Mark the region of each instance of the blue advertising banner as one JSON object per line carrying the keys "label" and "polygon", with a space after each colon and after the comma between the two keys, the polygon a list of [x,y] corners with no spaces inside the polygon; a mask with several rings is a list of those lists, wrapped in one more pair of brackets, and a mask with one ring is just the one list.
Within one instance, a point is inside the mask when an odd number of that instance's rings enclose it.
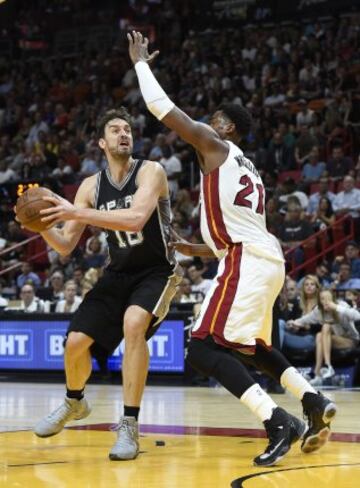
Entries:
{"label": "blue advertising banner", "polygon": [[[0,369],[59,370],[63,369],[63,344],[64,336],[68,326],[69,320],[32,320],[29,316],[26,320],[0,320]],[[148,342],[150,354],[150,364],[149,371],[154,372],[184,372],[184,320],[165,320],[158,331]],[[117,371],[121,368],[124,340],[110,358],[108,363],[110,371]],[[93,369],[98,369],[95,360]]]}

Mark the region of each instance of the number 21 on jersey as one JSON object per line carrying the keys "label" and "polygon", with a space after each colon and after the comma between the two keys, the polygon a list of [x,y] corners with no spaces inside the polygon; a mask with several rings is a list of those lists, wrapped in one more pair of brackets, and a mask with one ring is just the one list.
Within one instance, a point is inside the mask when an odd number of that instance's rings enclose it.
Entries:
{"label": "number 21 on jersey", "polygon": [[[244,186],[237,194],[234,201],[234,205],[245,207],[255,210],[256,213],[263,215],[264,213],[264,198],[265,194],[263,185],[259,183],[255,185],[256,189],[254,187],[254,183],[248,175],[243,175],[240,179],[240,184]],[[248,197],[254,193],[254,190],[258,195],[258,203],[255,209],[253,209],[253,203]]]}

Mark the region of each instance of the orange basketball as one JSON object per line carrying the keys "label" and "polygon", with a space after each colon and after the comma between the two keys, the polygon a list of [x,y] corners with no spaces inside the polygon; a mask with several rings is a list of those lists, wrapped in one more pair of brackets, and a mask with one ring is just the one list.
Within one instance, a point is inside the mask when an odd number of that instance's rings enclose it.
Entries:
{"label": "orange basketball", "polygon": [[50,190],[44,187],[34,187],[36,188],[31,188],[25,192],[17,199],[16,208],[16,212],[17,218],[21,225],[30,230],[36,232],[44,231],[49,224],[48,222],[42,222],[40,218],[45,217],[39,213],[42,210],[54,206],[54,204],[43,199],[44,196],[58,196]]}

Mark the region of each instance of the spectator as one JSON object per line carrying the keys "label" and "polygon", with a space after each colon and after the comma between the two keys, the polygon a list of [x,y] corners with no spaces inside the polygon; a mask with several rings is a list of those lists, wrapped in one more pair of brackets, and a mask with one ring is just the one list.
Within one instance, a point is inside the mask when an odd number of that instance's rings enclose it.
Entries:
{"label": "spectator", "polygon": [[309,237],[312,233],[312,229],[309,223],[301,217],[301,206],[296,203],[289,203],[288,209],[285,220],[280,226],[278,235],[281,241],[282,246],[287,249],[300,245],[302,241]]}
{"label": "spectator", "polygon": [[203,269],[199,269],[195,266],[194,265],[189,267],[188,272],[189,277],[192,283],[191,287],[191,291],[195,293],[200,292],[203,296],[204,297],[210,288],[212,284],[212,280],[203,278],[202,275],[204,271]]}
{"label": "spectator", "polygon": [[360,216],[360,189],[355,188],[355,182],[353,176],[346,176],[343,181],[343,186],[344,190],[338,193],[333,201],[333,208],[336,214],[341,215],[349,213],[354,219],[358,219]]}
{"label": "spectator", "polygon": [[303,165],[304,161],[308,159],[311,151],[314,146],[318,146],[319,144],[317,137],[311,134],[307,125],[302,125],[300,128],[300,133],[299,137],[296,142],[295,147],[295,159],[298,165]]}
{"label": "spectator", "polygon": [[22,263],[21,268],[22,273],[18,276],[16,280],[17,288],[20,289],[26,284],[31,284],[36,288],[40,286],[41,284],[41,280],[39,276],[35,273],[32,270],[32,264],[26,261]]}
{"label": "spectator", "polygon": [[28,313],[41,313],[48,312],[49,308],[47,303],[40,299],[35,295],[35,287],[29,283],[22,286],[20,294],[21,302],[19,310]]}
{"label": "spectator", "polygon": [[327,170],[329,177],[338,179],[342,178],[350,172],[353,167],[353,163],[351,159],[344,156],[344,152],[342,146],[335,145],[332,150],[332,157],[328,160],[327,165]]}
{"label": "spectator", "polygon": [[344,262],[350,264],[351,268],[351,278],[360,278],[360,265],[359,248],[359,244],[355,241],[348,241],[345,248],[344,256],[337,256],[334,261],[332,268],[332,271],[336,273],[339,271],[339,265]]}
{"label": "spectator", "polygon": [[85,254],[84,264],[87,269],[92,268],[100,268],[105,265],[106,257],[101,251],[101,247],[102,248],[100,239],[93,237],[89,245],[89,254]]}
{"label": "spectator", "polygon": [[163,156],[160,160],[160,163],[163,167],[167,175],[169,189],[170,195],[172,202],[175,198],[179,187],[179,181],[181,174],[182,170],[182,166],[180,160],[176,155],[171,153],[169,146],[165,146],[162,151],[163,151]]}
{"label": "spectator", "polygon": [[49,130],[47,123],[42,120],[42,117],[40,112],[36,112],[34,116],[34,123],[31,127],[29,134],[26,140],[26,142],[29,147],[33,147],[39,140],[39,134],[40,132],[47,133]]}
{"label": "spectator", "polygon": [[360,297],[359,291],[355,290],[346,290],[345,293],[345,301],[353,308],[357,310],[359,309],[359,295]]}
{"label": "spectator", "polygon": [[[329,379],[334,376],[335,372],[331,362],[331,349],[339,349],[356,347],[359,341],[359,333],[354,324],[354,320],[360,320],[360,312],[352,308],[344,302],[337,302],[330,290],[325,290],[320,293],[320,303],[312,312],[294,321],[294,326],[303,327],[320,323],[322,326],[321,331],[316,334],[316,362],[314,372],[315,376],[311,383],[315,386],[321,386],[324,380]],[[324,368],[321,367],[325,364]]]}
{"label": "spectator", "polygon": [[296,125],[299,130],[303,125],[310,126],[314,123],[315,120],[314,115],[314,111],[308,108],[306,101],[307,100],[301,99],[299,102],[299,106],[300,110],[297,114],[296,119]]}
{"label": "spectator", "polygon": [[302,176],[305,182],[315,182],[319,180],[323,174],[326,169],[326,163],[319,161],[319,148],[315,145],[311,150],[308,161],[304,165],[302,169]]}
{"label": "spectator", "polygon": [[266,168],[272,171],[276,171],[280,172],[289,170],[294,169],[296,165],[292,148],[285,144],[283,138],[282,134],[278,131],[276,131],[270,143],[267,155]]}
{"label": "spectator", "polygon": [[82,301],[81,297],[77,296],[77,284],[72,280],[70,280],[65,283],[64,292],[64,298],[58,301],[56,305],[55,312],[58,313],[73,313],[77,310],[79,306]]}
{"label": "spectator", "polygon": [[4,297],[3,297],[2,293],[3,289],[3,284],[0,280],[0,310],[8,306],[8,300]]}
{"label": "spectator", "polygon": [[96,239],[100,241],[101,247],[101,254],[106,254],[108,249],[108,246],[106,238],[106,233],[100,228],[92,226],[87,226],[90,231],[92,235],[86,240],[85,249],[86,254],[90,256],[92,253],[91,244],[94,239]]}
{"label": "spectator", "polygon": [[279,227],[283,221],[283,216],[280,214],[279,209],[278,201],[274,198],[270,198],[266,204],[266,219],[267,229],[276,236]]}
{"label": "spectator", "polygon": [[329,181],[327,177],[324,176],[320,178],[319,187],[319,191],[309,196],[309,202],[307,210],[307,213],[311,215],[316,213],[318,209],[319,203],[321,197],[325,197],[329,199],[332,205],[336,195],[333,192],[329,191]]}
{"label": "spectator", "polygon": [[335,217],[331,202],[327,197],[321,197],[320,199],[318,208],[315,214],[312,215],[311,222],[315,231],[324,230],[327,226],[331,226],[335,221]]}
{"label": "spectator", "polygon": [[351,268],[350,263],[344,262],[339,265],[339,271],[337,279],[333,282],[333,286],[338,290],[346,290],[353,289],[360,290],[360,278],[351,278]]}
{"label": "spectator", "polygon": [[284,194],[279,196],[279,202],[288,204],[292,201],[297,203],[301,205],[302,210],[307,209],[309,200],[307,195],[301,190],[297,186],[295,182],[292,178],[287,178],[283,184],[283,188]]}
{"label": "spectator", "polygon": [[[280,344],[291,349],[299,350],[303,349],[310,350],[315,350],[315,337],[311,330],[310,326],[299,327],[296,323],[296,319],[303,315],[309,313],[319,304],[320,284],[317,278],[312,275],[306,275],[302,283],[300,293],[300,307],[295,306],[295,301],[293,308],[294,311],[283,316],[283,320],[279,321],[280,333]],[[289,294],[289,281],[288,283],[287,291]],[[292,285],[290,280],[290,294]]]}
{"label": "spectator", "polygon": [[14,170],[9,167],[5,160],[0,160],[0,184],[4,184],[17,178],[17,175]]}
{"label": "spectator", "polygon": [[64,299],[64,274],[59,270],[55,271],[54,271],[50,278],[51,294],[51,302],[56,303],[60,300]]}
{"label": "spectator", "polygon": [[191,288],[192,288],[192,284],[189,278],[185,277],[184,276],[179,286],[178,292],[174,298],[175,303],[188,303],[192,304],[202,302],[203,298],[203,294],[200,292],[193,292]]}

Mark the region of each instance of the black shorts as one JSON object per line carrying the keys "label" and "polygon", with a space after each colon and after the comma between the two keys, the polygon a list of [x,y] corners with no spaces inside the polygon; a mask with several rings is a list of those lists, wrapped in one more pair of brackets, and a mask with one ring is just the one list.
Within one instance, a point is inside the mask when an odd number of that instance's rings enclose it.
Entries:
{"label": "black shorts", "polygon": [[171,300],[176,292],[176,288],[181,280],[181,276],[173,271],[170,267],[162,266],[158,266],[135,272],[118,272],[106,270],[104,275],[86,295],[70,323],[67,334],[72,331],[82,332],[95,340],[91,348],[91,352],[94,357],[104,356],[105,351],[109,356],[120,343],[123,338],[123,320],[125,312],[130,305],[137,305],[153,315],[154,317],[146,334],[146,339],[150,338],[157,330],[161,321],[168,312]]}

